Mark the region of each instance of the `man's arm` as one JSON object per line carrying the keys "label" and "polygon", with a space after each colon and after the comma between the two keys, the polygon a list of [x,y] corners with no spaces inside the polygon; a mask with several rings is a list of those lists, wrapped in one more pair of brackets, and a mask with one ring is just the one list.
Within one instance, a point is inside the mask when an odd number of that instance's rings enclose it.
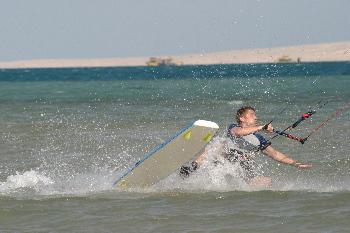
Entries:
{"label": "man's arm", "polygon": [[262,130],[264,126],[252,126],[250,127],[235,127],[230,130],[231,135],[236,135],[234,136],[240,137],[248,135],[258,131]]}
{"label": "man's arm", "polygon": [[257,126],[245,127],[235,127],[230,130],[231,135],[236,135],[234,136],[240,137],[248,135],[258,131],[265,130],[270,133],[274,132],[273,131],[273,127],[270,122],[270,124],[266,125]]}
{"label": "man's arm", "polygon": [[294,166],[298,168],[311,168],[312,166],[313,165],[305,164],[301,163],[293,159],[279,151],[273,148],[272,146],[268,146],[265,150],[261,151],[265,154],[277,161],[281,163],[282,163]]}

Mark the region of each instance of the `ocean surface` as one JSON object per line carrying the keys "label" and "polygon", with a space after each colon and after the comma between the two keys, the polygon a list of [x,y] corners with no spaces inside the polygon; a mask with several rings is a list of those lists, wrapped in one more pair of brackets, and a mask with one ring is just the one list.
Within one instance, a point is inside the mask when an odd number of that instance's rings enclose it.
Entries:
{"label": "ocean surface", "polygon": [[[325,63],[230,65],[164,67],[53,69],[26,69],[0,70],[0,232],[273,232],[350,232],[350,110],[344,108],[349,107],[350,95],[350,62],[345,62]],[[329,118],[324,127],[314,133],[304,145],[283,137],[272,139],[272,146],[296,159],[313,165],[313,169],[303,170],[281,164],[259,153],[255,155],[258,172],[273,179],[272,188],[251,188],[236,176],[238,168],[228,163],[217,166],[211,163],[211,158],[218,156],[214,150],[202,166],[187,179],[183,179],[175,172],[154,186],[143,189],[123,190],[113,187],[113,182],[125,171],[152,149],[195,120],[202,119],[213,121],[220,125],[220,132],[208,147],[213,147],[224,138],[225,128],[234,121],[234,115],[237,109],[246,105],[255,106],[261,124],[274,120],[273,124],[276,129],[283,129],[295,121],[304,113],[311,109],[317,109],[317,113],[290,132],[303,138]]]}

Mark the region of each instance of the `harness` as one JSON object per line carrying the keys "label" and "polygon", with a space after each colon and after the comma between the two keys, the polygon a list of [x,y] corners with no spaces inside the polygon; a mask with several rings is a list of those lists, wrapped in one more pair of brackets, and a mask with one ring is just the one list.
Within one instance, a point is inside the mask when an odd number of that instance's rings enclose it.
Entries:
{"label": "harness", "polygon": [[226,136],[232,140],[234,142],[241,148],[248,151],[255,151],[264,150],[269,146],[271,145],[271,142],[265,139],[262,135],[255,132],[249,135],[241,137],[235,137],[235,136],[231,134],[231,129],[235,128],[236,127],[240,127],[239,125],[232,123],[234,124],[229,125]]}

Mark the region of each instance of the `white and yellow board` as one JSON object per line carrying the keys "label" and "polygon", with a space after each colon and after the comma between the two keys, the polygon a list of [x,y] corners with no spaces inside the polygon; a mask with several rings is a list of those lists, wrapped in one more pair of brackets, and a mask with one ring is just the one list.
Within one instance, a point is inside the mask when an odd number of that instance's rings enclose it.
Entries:
{"label": "white and yellow board", "polygon": [[119,178],[115,181],[114,185],[125,188],[142,187],[150,186],[165,178],[182,166],[184,164],[197,156],[211,140],[220,127],[214,122],[202,120],[198,120],[178,132],[168,140],[152,150],[144,156],[144,158],[139,161]]}

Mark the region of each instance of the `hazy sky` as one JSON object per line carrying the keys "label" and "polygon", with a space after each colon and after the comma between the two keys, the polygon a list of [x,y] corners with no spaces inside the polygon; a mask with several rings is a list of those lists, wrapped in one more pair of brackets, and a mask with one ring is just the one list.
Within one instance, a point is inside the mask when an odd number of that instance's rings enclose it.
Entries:
{"label": "hazy sky", "polygon": [[211,52],[246,48],[269,47],[350,40],[350,0],[202,0],[49,0],[0,0],[0,61],[27,59],[50,58],[91,58],[162,55]]}

